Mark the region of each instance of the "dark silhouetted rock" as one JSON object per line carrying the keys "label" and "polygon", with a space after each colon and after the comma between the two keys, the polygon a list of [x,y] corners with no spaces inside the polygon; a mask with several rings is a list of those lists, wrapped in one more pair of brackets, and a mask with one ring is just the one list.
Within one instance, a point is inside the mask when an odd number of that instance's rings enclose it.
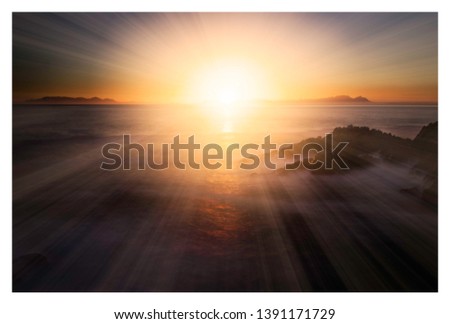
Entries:
{"label": "dark silhouetted rock", "polygon": [[416,148],[428,152],[437,153],[438,143],[438,129],[437,122],[433,122],[422,128],[418,135],[414,138],[413,145]]}
{"label": "dark silhouetted rock", "polygon": [[[409,188],[402,191],[406,193],[415,195],[429,203],[437,206],[437,147],[438,140],[437,121],[423,127],[414,140],[406,139],[374,129],[363,127],[348,126],[335,128],[333,132],[333,139],[334,145],[340,142],[348,142],[347,146],[340,153],[341,158],[348,166],[350,170],[343,170],[334,163],[331,169],[320,168],[311,172],[318,175],[325,174],[330,175],[369,167],[381,159],[392,163],[401,164],[408,168],[412,168],[411,171],[424,177],[420,188]],[[313,143],[325,148],[325,137],[317,137],[307,139],[295,144],[293,150],[285,153],[286,158],[292,158],[293,154],[299,156],[306,144]],[[312,162],[325,161],[325,155],[323,151],[318,153],[314,153],[309,157]],[[296,170],[305,170],[302,163]],[[279,152],[272,152],[275,157]],[[306,156],[299,158],[305,160]]]}

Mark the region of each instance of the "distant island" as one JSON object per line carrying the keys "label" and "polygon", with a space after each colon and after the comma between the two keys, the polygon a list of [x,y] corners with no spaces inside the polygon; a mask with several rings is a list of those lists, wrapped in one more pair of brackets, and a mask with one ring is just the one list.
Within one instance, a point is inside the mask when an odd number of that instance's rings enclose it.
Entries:
{"label": "distant island", "polygon": [[52,105],[52,104],[56,105],[71,104],[83,105],[96,104],[115,104],[119,103],[113,99],[107,98],[103,99],[98,97],[84,98],[86,97],[77,97],[55,96],[48,96],[40,98],[34,99],[30,99],[25,101],[26,104],[48,104]]}
{"label": "distant island", "polygon": [[371,103],[371,101],[365,97],[360,96],[354,97],[354,98],[347,95],[339,95],[337,96],[314,99],[306,99],[300,100],[300,102],[309,103]]}
{"label": "distant island", "polygon": [[339,102],[346,103],[351,102],[364,103],[368,103],[372,102],[365,97],[360,96],[356,97],[353,98],[347,95],[340,95],[338,96],[330,97],[313,100],[311,101],[324,102]]}
{"label": "distant island", "polygon": [[375,104],[367,98],[362,96],[352,97],[348,95],[338,95],[334,96],[322,98],[317,98],[286,100],[277,101],[269,100],[261,100],[260,103],[272,103],[277,104],[275,103],[294,104]]}

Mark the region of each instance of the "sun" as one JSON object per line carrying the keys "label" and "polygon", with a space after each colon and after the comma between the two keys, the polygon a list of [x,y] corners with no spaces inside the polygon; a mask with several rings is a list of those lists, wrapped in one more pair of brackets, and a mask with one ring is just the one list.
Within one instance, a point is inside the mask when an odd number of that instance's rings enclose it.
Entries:
{"label": "sun", "polygon": [[191,76],[187,80],[184,95],[185,100],[201,113],[203,124],[199,126],[216,132],[233,133],[239,130],[243,132],[246,128],[250,128],[255,116],[260,112],[259,103],[273,93],[269,76],[264,67],[251,60],[240,58],[223,58],[201,63],[201,64],[190,69]]}
{"label": "sun", "polygon": [[240,94],[238,88],[231,86],[224,86],[224,87],[216,89],[215,98],[210,104],[210,109],[215,110],[216,116],[219,112],[222,117],[228,117],[235,116],[239,109],[242,103],[243,98]]}
{"label": "sun", "polygon": [[207,100],[220,105],[228,105],[235,104],[240,101],[246,100],[250,98],[249,87],[250,89],[252,81],[251,77],[245,69],[232,66],[219,66],[212,69],[204,75],[202,94]]}
{"label": "sun", "polygon": [[235,137],[237,133],[243,134],[249,129],[253,128],[254,117],[260,113],[259,103],[273,93],[267,71],[253,60],[247,60],[243,58],[222,58],[204,62],[190,69],[191,76],[187,79],[184,95],[185,100],[190,103],[193,111],[199,111],[201,123],[197,126],[215,134],[220,133],[234,134]]}
{"label": "sun", "polygon": [[244,102],[249,101],[261,96],[259,86],[259,80],[257,75],[251,65],[243,62],[226,62],[220,61],[212,64],[208,64],[196,71],[194,80],[191,85],[190,96],[195,102],[206,103],[218,112],[225,113],[229,113],[237,110],[236,106],[240,105]]}
{"label": "sun", "polygon": [[224,106],[236,104],[239,100],[239,95],[237,90],[230,87],[227,88],[219,89],[217,92],[217,102]]}

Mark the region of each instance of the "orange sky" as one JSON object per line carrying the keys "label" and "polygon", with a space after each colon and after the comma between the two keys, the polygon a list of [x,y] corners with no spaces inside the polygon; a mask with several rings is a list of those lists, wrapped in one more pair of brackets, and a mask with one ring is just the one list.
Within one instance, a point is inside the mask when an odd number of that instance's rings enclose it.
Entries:
{"label": "orange sky", "polygon": [[95,96],[112,98],[124,102],[147,102],[151,103],[172,102],[190,103],[208,100],[289,100],[317,98],[339,95],[364,96],[373,101],[437,101],[437,14],[357,14],[232,14],[174,14],[14,14],[13,57],[14,100],[20,100],[45,96]]}

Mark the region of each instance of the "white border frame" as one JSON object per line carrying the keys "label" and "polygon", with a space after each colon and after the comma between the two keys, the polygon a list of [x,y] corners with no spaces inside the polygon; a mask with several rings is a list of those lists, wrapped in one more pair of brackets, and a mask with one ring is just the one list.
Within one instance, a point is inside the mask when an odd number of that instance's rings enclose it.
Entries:
{"label": "white border frame", "polygon": [[[450,214],[448,193],[444,186],[450,178],[449,170],[444,167],[449,161],[449,154],[443,144],[450,140],[449,116],[450,112],[449,97],[449,79],[449,63],[445,58],[450,57],[450,12],[444,1],[405,1],[379,0],[371,2],[355,1],[312,1],[278,0],[241,1],[163,0],[159,2],[138,0],[116,1],[95,1],[91,0],[63,1],[52,0],[38,1],[17,1],[7,0],[1,3],[1,38],[3,46],[2,59],[0,120],[2,124],[0,129],[2,146],[5,156],[0,160],[1,192],[0,278],[0,320],[4,323],[115,323],[113,311],[149,311],[155,308],[162,310],[176,309],[181,311],[217,309],[221,311],[255,311],[259,308],[333,308],[337,311],[332,323],[443,323],[448,321],[447,309],[450,303],[449,277],[450,273],[449,260],[449,224]],[[12,293],[11,273],[12,247],[12,154],[12,110],[12,12],[22,11],[156,11],[160,12],[185,11],[190,12],[225,11],[280,12],[284,11],[313,12],[363,12],[368,11],[391,12],[399,11],[438,12],[439,28],[439,166],[439,293],[213,293]]]}

